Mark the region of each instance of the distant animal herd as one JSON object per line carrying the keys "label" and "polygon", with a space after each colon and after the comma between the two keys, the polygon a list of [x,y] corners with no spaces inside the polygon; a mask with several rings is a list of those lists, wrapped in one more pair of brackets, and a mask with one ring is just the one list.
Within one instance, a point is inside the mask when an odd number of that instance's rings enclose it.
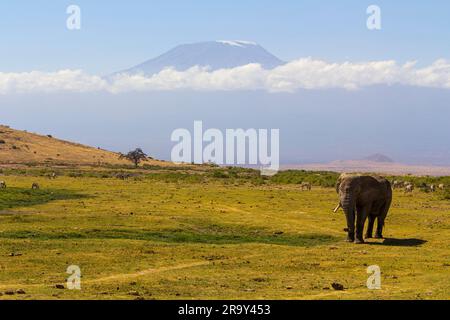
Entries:
{"label": "distant animal herd", "polygon": [[[32,183],[31,189],[33,190],[37,190],[41,188],[40,187],[38,183]],[[6,189],[7,187],[6,182],[4,181],[0,181],[0,189]]]}
{"label": "distant animal herd", "polygon": [[[40,189],[40,185],[38,183],[34,182],[33,182],[31,186],[31,189],[34,190],[38,190]],[[55,179],[57,178],[57,174],[54,172],[51,173],[46,176],[50,179]],[[7,187],[7,185],[5,181],[0,181],[0,189],[6,189]]]}
{"label": "distant animal herd", "polygon": [[[429,192],[434,192],[438,190],[442,190],[442,191],[446,189],[446,185],[441,183],[442,184],[429,184],[423,183],[419,185],[415,186],[412,182],[406,181],[395,180],[391,182],[392,189],[402,189],[406,193],[412,193],[415,189],[416,187],[419,188],[424,191]],[[312,184],[308,182],[302,182],[298,185],[300,185],[300,189],[303,191],[311,191],[312,189]]]}
{"label": "distant animal herd", "polygon": [[[396,180],[392,182],[392,185],[393,189],[402,189],[406,192],[404,193],[409,193],[413,192],[415,188],[414,184],[411,183],[407,181],[402,181]],[[445,190],[446,186],[442,183],[437,185],[435,184],[429,184],[423,183],[418,186],[418,187],[425,191],[430,192],[434,192],[438,190]]]}

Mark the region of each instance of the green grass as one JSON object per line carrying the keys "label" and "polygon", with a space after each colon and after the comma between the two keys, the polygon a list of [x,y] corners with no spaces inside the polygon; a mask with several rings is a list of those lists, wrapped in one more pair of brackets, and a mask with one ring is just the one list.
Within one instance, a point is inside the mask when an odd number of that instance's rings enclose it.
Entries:
{"label": "green grass", "polygon": [[57,200],[74,199],[78,199],[83,197],[83,196],[67,190],[56,190],[52,189],[44,190],[34,190],[16,187],[14,188],[0,189],[0,210],[10,209],[12,208],[38,205]]}
{"label": "green grass", "polygon": [[[108,176],[89,176],[89,172],[72,178],[68,173],[77,171],[72,168],[54,180],[29,172],[15,175],[13,170],[0,177],[8,183],[8,189],[0,191],[0,291],[25,289],[26,295],[0,295],[0,299],[135,299],[130,291],[136,291],[146,299],[449,299],[450,291],[448,279],[450,272],[450,201],[446,200],[443,192],[425,193],[416,190],[412,195],[395,190],[393,205],[386,222],[385,240],[369,240],[365,246],[345,243],[345,219],[342,213],[330,213],[338,201],[334,188],[314,187],[311,192],[299,190],[296,179],[290,182],[265,179],[248,169],[218,168],[193,173],[185,170],[136,171],[139,176],[124,180],[116,178],[113,170],[107,168]],[[79,265],[82,272],[82,291],[56,289],[54,284],[65,284],[66,270],[69,265]],[[382,272],[382,290],[367,290],[367,266],[378,264]],[[330,287],[333,282],[341,283],[347,288],[343,291],[335,291]],[[41,190],[29,190],[32,182],[40,183]],[[320,173],[317,179],[332,180],[328,173]],[[302,180],[310,173],[289,173]]]}
{"label": "green grass", "polygon": [[256,243],[267,244],[274,244],[290,246],[310,246],[326,244],[335,242],[337,239],[333,236],[321,234],[283,235],[278,235],[261,232],[255,233],[231,232],[233,230],[209,232],[197,232],[175,229],[162,232],[128,229],[107,229],[105,230],[92,229],[79,232],[62,232],[56,231],[50,232],[28,231],[23,230],[11,232],[4,232],[0,234],[0,238],[17,239],[50,240],[73,239],[93,239],[104,240],[113,239],[136,240],[177,243],[230,244]]}
{"label": "green grass", "polygon": [[[98,178],[103,179],[120,178],[124,175],[128,175],[130,179],[150,179],[168,182],[172,182],[181,181],[189,183],[196,183],[208,181],[208,179],[228,181],[232,183],[237,182],[246,182],[260,184],[268,183],[275,184],[299,184],[303,182],[310,182],[313,186],[330,187],[334,187],[339,174],[335,172],[322,171],[288,170],[281,171],[269,178],[261,176],[259,171],[254,169],[235,167],[219,167],[205,164],[205,165],[193,167],[171,166],[164,167],[152,165],[144,165],[137,170],[131,165],[112,165],[100,167],[91,167],[81,168],[74,166],[66,166],[63,168],[54,168],[48,167],[44,168],[31,166],[21,169],[14,169],[8,168],[0,169],[0,174],[7,176],[49,177],[54,171],[59,176],[66,176],[74,178]],[[414,176],[386,176],[391,181],[395,180],[412,182],[417,188],[424,184],[429,185],[433,184],[437,186],[442,183],[450,188],[450,177]]]}

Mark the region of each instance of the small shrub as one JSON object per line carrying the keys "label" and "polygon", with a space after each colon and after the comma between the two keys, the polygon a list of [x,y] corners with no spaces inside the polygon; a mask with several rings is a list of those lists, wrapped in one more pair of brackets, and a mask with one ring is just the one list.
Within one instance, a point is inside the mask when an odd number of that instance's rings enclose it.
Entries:
{"label": "small shrub", "polygon": [[221,170],[215,170],[213,173],[213,178],[229,178],[230,176],[228,174]]}
{"label": "small shrub", "polygon": [[450,200],[450,189],[449,191],[448,189],[444,191],[441,197],[442,200]]}

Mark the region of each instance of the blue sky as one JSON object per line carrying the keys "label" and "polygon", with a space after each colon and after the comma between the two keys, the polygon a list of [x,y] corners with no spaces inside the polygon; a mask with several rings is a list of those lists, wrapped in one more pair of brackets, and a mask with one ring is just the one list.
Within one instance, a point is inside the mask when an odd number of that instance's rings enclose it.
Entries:
{"label": "blue sky", "polygon": [[[256,41],[283,60],[309,56],[325,59],[332,62],[394,59],[400,62],[416,60],[425,65],[439,58],[450,58],[450,2],[445,0],[425,1],[380,1],[350,0],[334,1],[330,0],[314,1],[285,0],[279,1],[258,0],[236,1],[179,0],[149,1],[92,1],[16,0],[1,2],[0,30],[2,45],[0,52],[0,72],[29,71],[33,70],[52,71],[68,68],[81,69],[93,74],[105,74],[126,68],[158,55],[179,44],[206,40],[235,39]],[[67,17],[66,9],[69,4],[78,4],[82,11],[82,30],[69,32],[64,25]],[[366,27],[366,8],[371,4],[379,5],[382,11],[382,31],[369,31]]]}
{"label": "blue sky", "polygon": [[[373,153],[383,153],[401,162],[410,163],[450,165],[450,128],[446,123],[450,113],[450,1],[362,0],[280,0],[213,1],[209,0],[119,1],[93,0],[16,0],[0,2],[0,123],[20,129],[48,134],[65,139],[122,152],[141,146],[153,157],[168,159],[172,144],[169,134],[177,128],[190,128],[195,120],[203,120],[206,127],[227,128],[280,128],[281,163],[322,162],[340,159],[357,159]],[[283,60],[289,61],[304,57],[312,57],[308,63],[294,62],[268,79],[280,79],[274,86],[259,91],[259,81],[266,74],[259,69],[243,70],[235,80],[240,90],[241,80],[256,79],[256,90],[252,81],[244,90],[195,91],[191,90],[156,91],[151,88],[142,92],[129,90],[117,93],[102,89],[102,84],[95,75],[104,75],[128,68],[159,55],[180,44],[208,40],[244,40],[255,41]],[[66,8],[73,3],[81,7],[82,25],[80,31],[69,31],[66,27]],[[374,3],[381,8],[382,31],[368,31],[366,8]],[[269,90],[286,81],[292,81],[294,91],[273,93]],[[415,68],[403,68],[402,63],[413,60],[419,61]],[[55,72],[64,69],[82,69],[81,73]],[[373,65],[374,60],[395,60],[394,65],[387,61]],[[348,89],[347,84],[360,84],[359,88]],[[29,89],[27,93],[19,92],[23,85]],[[211,79],[204,74],[198,74],[200,79]],[[318,63],[315,59],[323,59],[328,63]],[[48,92],[47,87],[55,86],[55,90]],[[77,90],[64,90],[73,85]]]}

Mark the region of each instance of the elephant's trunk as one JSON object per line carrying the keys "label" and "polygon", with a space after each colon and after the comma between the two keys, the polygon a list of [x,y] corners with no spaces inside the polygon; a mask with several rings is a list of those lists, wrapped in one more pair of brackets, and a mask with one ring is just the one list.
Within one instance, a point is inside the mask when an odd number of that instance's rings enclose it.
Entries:
{"label": "elephant's trunk", "polygon": [[340,199],[342,208],[345,213],[347,223],[349,239],[351,242],[354,238],[355,228],[355,198],[351,189],[349,190],[341,191],[341,195]]}
{"label": "elephant's trunk", "polygon": [[351,192],[347,191],[342,194],[341,196],[341,205],[345,213],[349,212],[349,211],[354,209],[353,197]]}

